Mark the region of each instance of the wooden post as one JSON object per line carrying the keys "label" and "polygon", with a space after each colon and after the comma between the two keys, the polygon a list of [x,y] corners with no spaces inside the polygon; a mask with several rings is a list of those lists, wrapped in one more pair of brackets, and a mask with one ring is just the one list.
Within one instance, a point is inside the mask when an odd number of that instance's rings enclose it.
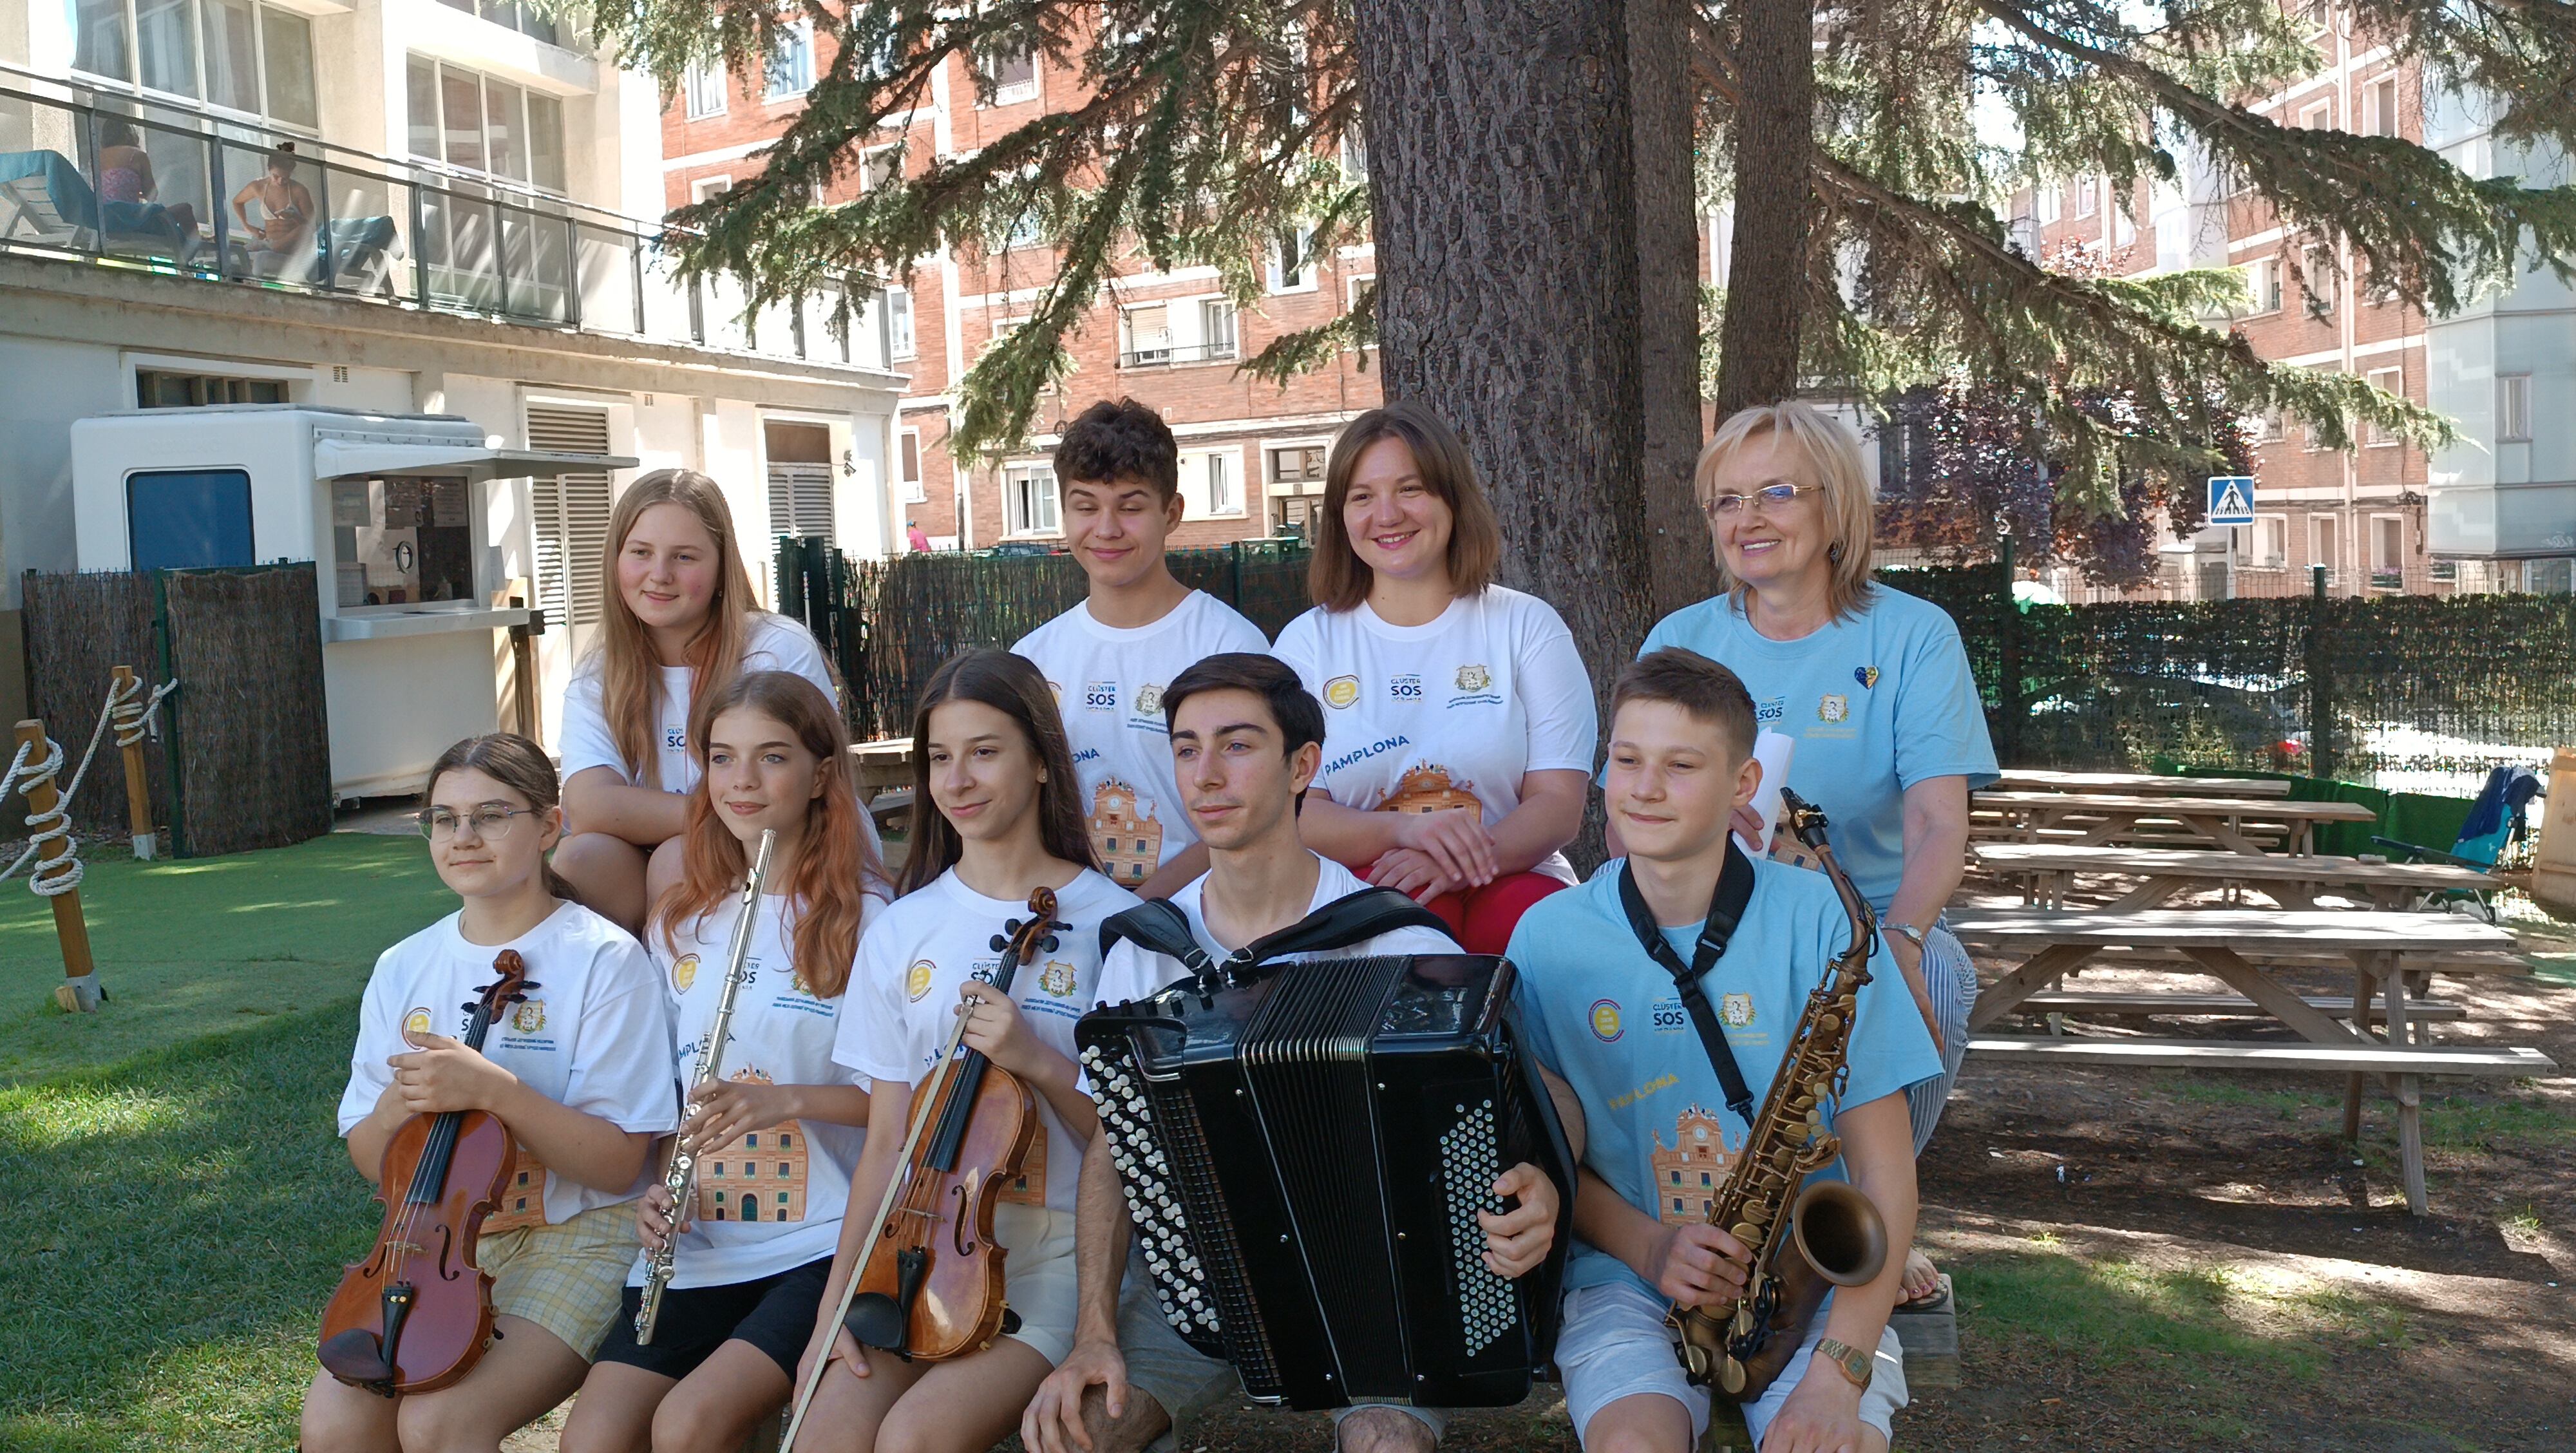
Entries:
{"label": "wooden post", "polygon": [[[93,1012],[104,997],[97,983],[93,957],[77,888],[49,898],[66,971],[67,983],[56,987],[56,999],[69,1012]],[[41,720],[22,720],[15,725],[15,742],[34,762],[46,748],[46,734]],[[25,792],[31,813],[39,816],[54,811],[60,804],[60,792],[50,778]],[[52,881],[40,865],[31,876],[35,882]],[[58,878],[64,869],[51,874]]]}
{"label": "wooden post", "polygon": [[[149,861],[157,857],[157,843],[144,753],[139,736],[131,743],[122,742],[125,732],[121,723],[112,722],[119,734],[134,855],[139,860]],[[119,665],[112,668],[114,691],[121,694],[130,690],[140,693],[141,685],[130,666]]]}

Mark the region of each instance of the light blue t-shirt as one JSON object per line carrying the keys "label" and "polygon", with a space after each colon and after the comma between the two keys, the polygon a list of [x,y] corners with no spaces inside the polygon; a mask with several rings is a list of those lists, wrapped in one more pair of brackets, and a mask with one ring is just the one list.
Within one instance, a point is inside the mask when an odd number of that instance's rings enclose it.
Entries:
{"label": "light blue t-shirt", "polygon": [[[1703,1223],[1751,1127],[1728,1110],[1716,1073],[1666,970],[1638,947],[1618,899],[1621,860],[1612,860],[1579,887],[1540,899],[1519,921],[1507,953],[1519,972],[1518,1015],[1530,1051],[1571,1086],[1587,1117],[1585,1163],[1631,1204],[1669,1224]],[[1763,860],[1743,920],[1703,983],[1758,1110],[1808,997],[1848,941],[1848,918],[1823,874]],[[1870,959],[1871,982],[1860,989],[1844,1094],[1831,1110],[1869,1102],[1941,1073],[1940,1057],[1882,937]],[[1618,1258],[1579,1242],[1570,1251],[1567,1286],[1625,1281],[1654,1293]],[[1691,961],[1699,924],[1664,931],[1685,964]],[[1814,1174],[1826,1179],[1847,1179],[1839,1159]]]}
{"label": "light blue t-shirt", "polygon": [[1872,584],[1859,611],[1794,641],[1772,641],[1752,628],[1730,592],[1675,612],[1650,630],[1639,655],[1670,645],[1688,649],[1728,667],[1740,678],[1754,701],[1758,725],[1797,739],[1787,786],[1826,812],[1839,861],[1865,897],[1883,913],[1898,890],[1902,872],[1903,792],[1919,780],[1964,775],[1971,791],[1994,782],[1998,768],[1971,668],[1955,623],[1939,606],[1880,584]]}

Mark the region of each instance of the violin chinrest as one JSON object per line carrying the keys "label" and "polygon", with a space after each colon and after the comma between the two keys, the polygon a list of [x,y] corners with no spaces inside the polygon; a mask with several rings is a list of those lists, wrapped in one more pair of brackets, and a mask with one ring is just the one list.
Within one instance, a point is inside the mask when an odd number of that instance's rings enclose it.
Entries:
{"label": "violin chinrest", "polygon": [[384,1359],[381,1340],[373,1333],[353,1327],[323,1342],[319,1348],[319,1361],[338,1380],[359,1385],[390,1384],[397,1375],[396,1369]]}

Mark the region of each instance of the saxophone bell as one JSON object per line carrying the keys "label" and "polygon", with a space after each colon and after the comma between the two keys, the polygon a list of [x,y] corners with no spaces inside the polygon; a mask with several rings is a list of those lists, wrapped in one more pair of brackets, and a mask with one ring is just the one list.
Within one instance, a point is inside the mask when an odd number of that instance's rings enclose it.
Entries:
{"label": "saxophone bell", "polygon": [[1795,1201],[1790,1214],[1790,1234],[1802,1258],[1825,1280],[1837,1286],[1861,1286],[1873,1281],[1883,1272],[1888,1252],[1888,1239],[1883,1219],[1869,1198],[1845,1181],[1822,1181],[1809,1184]]}

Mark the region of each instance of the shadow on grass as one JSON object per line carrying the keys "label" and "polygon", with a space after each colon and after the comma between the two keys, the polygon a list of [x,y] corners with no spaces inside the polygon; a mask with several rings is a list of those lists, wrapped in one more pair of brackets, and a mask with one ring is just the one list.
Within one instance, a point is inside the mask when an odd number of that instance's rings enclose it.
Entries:
{"label": "shadow on grass", "polygon": [[112,1070],[81,1072],[0,1094],[0,1305],[0,1448],[103,1451],[289,1448],[320,1311],[344,1264],[362,1254],[376,1222],[367,1190],[336,1137],[331,1113],[344,1079],[355,1014],[343,1006],[270,1021],[247,1033],[149,1054]]}

